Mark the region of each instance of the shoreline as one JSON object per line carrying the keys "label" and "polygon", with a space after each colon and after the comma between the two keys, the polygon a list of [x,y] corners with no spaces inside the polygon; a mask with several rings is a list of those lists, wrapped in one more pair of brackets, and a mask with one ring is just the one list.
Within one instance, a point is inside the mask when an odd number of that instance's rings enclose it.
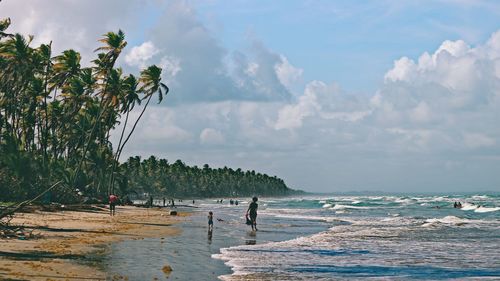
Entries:
{"label": "shoreline", "polygon": [[179,211],[177,216],[169,216],[168,209],[160,208],[141,208],[133,206],[117,206],[115,216],[110,216],[108,209],[94,205],[91,210],[84,210],[36,211],[29,213],[16,213],[11,221],[12,225],[23,225],[27,229],[33,230],[33,234],[38,237],[27,240],[22,240],[15,238],[1,239],[0,248],[0,279],[15,280],[104,280],[109,279],[126,280],[127,276],[108,276],[103,264],[110,243],[128,240],[137,240],[147,238],[161,238],[177,235],[182,231],[174,225],[189,213]]}

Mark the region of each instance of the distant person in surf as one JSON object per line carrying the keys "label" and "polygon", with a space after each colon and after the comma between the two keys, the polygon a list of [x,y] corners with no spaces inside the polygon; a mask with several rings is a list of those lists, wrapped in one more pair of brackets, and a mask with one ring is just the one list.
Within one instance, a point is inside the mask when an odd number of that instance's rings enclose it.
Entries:
{"label": "distant person in surf", "polygon": [[209,211],[208,220],[208,230],[211,232],[213,229],[213,212],[211,211]]}
{"label": "distant person in surf", "polygon": [[258,199],[257,197],[253,197],[252,200],[252,202],[250,203],[246,213],[246,217],[250,216],[251,226],[252,226],[252,230],[256,231],[258,230],[256,226],[257,223],[256,222],[258,205],[257,203]]}
{"label": "distant person in surf", "polygon": [[115,211],[116,205],[118,202],[118,196],[114,195],[115,194],[110,194],[109,197],[109,201],[110,215],[113,216],[115,215]]}

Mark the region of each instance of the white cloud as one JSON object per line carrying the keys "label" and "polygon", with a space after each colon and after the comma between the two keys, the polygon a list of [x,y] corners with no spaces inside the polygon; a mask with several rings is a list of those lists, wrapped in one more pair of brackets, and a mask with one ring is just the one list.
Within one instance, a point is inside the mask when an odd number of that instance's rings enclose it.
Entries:
{"label": "white cloud", "polygon": [[177,58],[172,56],[163,56],[161,60],[159,65],[162,67],[163,71],[163,75],[167,77],[167,79],[171,79],[175,77],[179,71],[180,72],[182,70],[181,65],[180,59]]}
{"label": "white cloud", "polygon": [[128,65],[133,66],[137,66],[141,68],[142,68],[146,67],[146,63],[155,55],[159,52],[159,51],[151,41],[148,41],[138,46],[133,47],[126,55],[125,57],[125,61]]}
{"label": "white cloud", "polygon": [[411,119],[418,122],[426,122],[430,120],[431,118],[431,110],[430,108],[425,101],[421,101],[410,113]]}
{"label": "white cloud", "polygon": [[351,96],[344,95],[336,84],[328,85],[321,81],[312,81],[306,85],[303,95],[298,98],[296,103],[286,105],[281,108],[276,122],[274,127],[278,130],[285,129],[295,129],[303,127],[303,120],[308,117],[316,117],[327,120],[338,120],[350,122],[357,122],[370,115],[373,112],[365,105]]}
{"label": "white cloud", "polygon": [[387,72],[384,78],[385,78],[386,82],[389,81],[407,81],[411,78],[409,76],[413,73],[416,67],[414,62],[410,59],[407,57],[403,57],[394,62],[394,68]]}
{"label": "white cloud", "polygon": [[276,64],[274,68],[275,68],[276,73],[281,83],[289,89],[293,86],[293,84],[301,80],[303,72],[303,69],[294,67],[295,66],[291,65],[286,57],[280,54],[281,62]]}
{"label": "white cloud", "polygon": [[139,29],[138,21],[143,17],[145,12],[154,1],[150,0],[133,0],[129,1],[113,0],[104,1],[94,0],[79,1],[65,0],[38,1],[34,0],[16,0],[14,1],[1,1],[0,6],[0,18],[10,17],[12,19],[11,32],[19,32],[26,35],[30,34],[35,35],[34,45],[52,42],[54,55],[66,49],[72,48],[81,52],[84,63],[89,63],[94,57],[94,49],[99,45],[97,41],[105,32],[116,31],[120,28],[125,31],[127,35],[131,35]]}
{"label": "white cloud", "polygon": [[312,81],[307,87],[303,95],[298,98],[298,102],[296,104],[286,105],[279,111],[279,115],[274,128],[278,130],[283,129],[293,129],[302,127],[304,118],[311,116],[317,113],[321,108],[317,101],[315,89],[321,87],[326,87],[325,83],[318,81]]}
{"label": "white cloud", "polygon": [[200,139],[201,143],[206,144],[223,144],[225,140],[223,134],[219,131],[215,129],[211,128],[205,128],[200,134]]}

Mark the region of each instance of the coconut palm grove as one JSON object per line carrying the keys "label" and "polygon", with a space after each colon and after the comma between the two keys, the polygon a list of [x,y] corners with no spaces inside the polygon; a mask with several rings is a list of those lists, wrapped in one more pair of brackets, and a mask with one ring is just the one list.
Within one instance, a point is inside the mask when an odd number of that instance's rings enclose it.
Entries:
{"label": "coconut palm grove", "polygon": [[[57,202],[77,202],[83,198],[105,198],[109,193],[124,194],[134,193],[181,197],[188,196],[201,197],[263,195],[286,195],[295,192],[287,187],[282,179],[264,174],[225,167],[214,169],[205,164],[202,168],[186,166],[180,159],[170,164],[166,159],[131,157],[125,162],[118,162],[137,126],[141,126],[141,118],[151,102],[163,103],[169,89],[161,80],[162,69],[155,65],[144,68],[138,76],[124,73],[115,63],[127,44],[123,31],[106,33],[99,41],[102,45],[95,50],[96,56],[89,66],[83,66],[80,54],[74,50],[66,50],[59,54],[53,54],[50,42],[33,47],[33,36],[9,33],[10,18],[0,22],[0,192],[3,200],[17,201],[35,198],[43,193],[45,198]],[[119,135],[119,142],[115,144],[110,141],[111,132]],[[131,110],[138,110],[135,119],[131,118]]]}

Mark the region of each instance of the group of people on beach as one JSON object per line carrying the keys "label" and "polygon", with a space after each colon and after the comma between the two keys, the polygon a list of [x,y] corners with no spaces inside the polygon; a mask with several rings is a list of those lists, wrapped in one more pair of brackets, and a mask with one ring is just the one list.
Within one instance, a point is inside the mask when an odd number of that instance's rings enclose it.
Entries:
{"label": "group of people on beach", "polygon": [[[245,215],[247,225],[251,225],[253,231],[257,231],[257,222],[256,224],[258,204],[257,205],[258,198],[253,196],[251,204],[250,203]],[[119,204],[119,200],[118,196],[114,194],[109,194],[109,203],[110,215],[113,216],[115,215],[116,205]],[[209,232],[213,231],[213,213],[214,212],[210,211],[208,217],[208,222]],[[148,202],[147,202],[149,206],[153,206],[153,198],[154,197],[150,196]],[[237,205],[239,204],[238,200],[232,200],[231,198],[230,203],[232,205]],[[175,207],[174,199],[168,200],[172,207]],[[167,198],[163,197],[163,206],[165,206]],[[192,200],[193,204],[195,203],[195,200]]]}
{"label": "group of people on beach", "polygon": [[[130,199],[128,195],[123,199],[121,199],[115,194],[110,194],[108,198],[109,209],[110,211],[110,215],[113,216],[115,215],[116,207],[116,205],[132,205],[133,203],[131,199]],[[167,204],[167,200],[164,196],[162,199],[163,203],[163,207],[169,206],[175,208],[176,208],[175,201],[172,197],[172,199],[168,199],[168,203]],[[153,207],[154,205],[154,199],[152,195],[150,195],[147,200],[145,204],[145,205],[149,207]],[[192,200],[192,204],[194,205],[196,200]],[[183,202],[183,200],[179,198],[179,202]]]}

